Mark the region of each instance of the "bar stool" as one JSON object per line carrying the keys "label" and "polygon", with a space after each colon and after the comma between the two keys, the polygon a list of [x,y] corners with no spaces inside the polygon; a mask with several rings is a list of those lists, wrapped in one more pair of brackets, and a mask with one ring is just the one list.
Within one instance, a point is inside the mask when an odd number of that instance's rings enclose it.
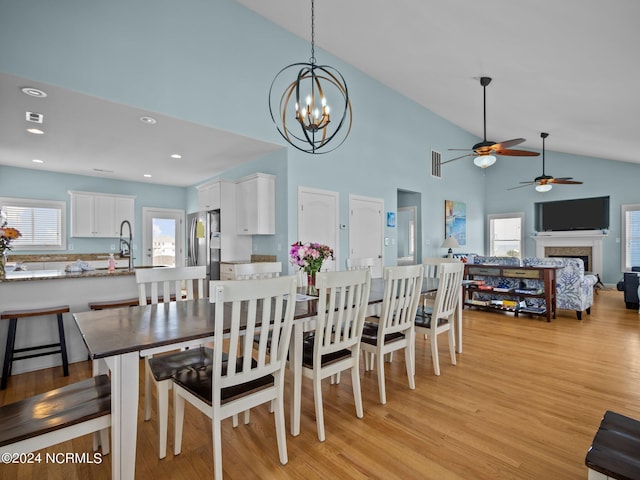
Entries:
{"label": "bar stool", "polygon": [[[62,358],[64,376],[69,376],[68,362],[64,329],[63,322],[63,313],[70,313],[69,305],[62,305],[64,306],[49,307],[27,310],[5,311],[0,316],[0,320],[10,320],[2,373],[2,379],[0,385],[0,390],[6,389],[8,378],[11,373],[12,364],[14,361],[54,354],[61,354]],[[57,318],[59,338],[59,343],[28,347],[16,349],[15,344],[17,321],[20,318],[27,318],[55,314]],[[16,356],[16,354],[38,350],[55,348],[59,346],[58,350],[35,353],[27,355]]]}

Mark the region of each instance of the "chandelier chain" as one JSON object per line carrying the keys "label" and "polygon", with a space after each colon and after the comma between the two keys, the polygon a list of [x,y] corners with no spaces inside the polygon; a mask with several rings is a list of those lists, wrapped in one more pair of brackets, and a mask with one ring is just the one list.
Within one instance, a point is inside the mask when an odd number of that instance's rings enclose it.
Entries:
{"label": "chandelier chain", "polygon": [[314,0],[311,0],[311,54],[310,63],[314,66],[316,62],[315,53],[315,5]]}

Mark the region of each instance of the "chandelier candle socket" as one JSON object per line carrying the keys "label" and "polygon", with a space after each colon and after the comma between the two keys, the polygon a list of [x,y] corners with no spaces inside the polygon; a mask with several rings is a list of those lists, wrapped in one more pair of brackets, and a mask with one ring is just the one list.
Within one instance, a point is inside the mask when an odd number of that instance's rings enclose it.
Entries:
{"label": "chandelier candle socket", "polygon": [[[311,57],[308,63],[294,63],[280,70],[272,82],[269,93],[269,106],[271,117],[278,131],[289,144],[306,153],[328,153],[341,145],[349,134],[351,127],[351,106],[345,80],[338,70],[328,65],[317,65],[315,55],[315,19],[314,0],[312,0],[311,35]],[[329,102],[333,103],[335,110],[340,116],[337,121],[331,119]],[[284,92],[278,97],[275,92]],[[331,148],[326,147],[332,141]]]}

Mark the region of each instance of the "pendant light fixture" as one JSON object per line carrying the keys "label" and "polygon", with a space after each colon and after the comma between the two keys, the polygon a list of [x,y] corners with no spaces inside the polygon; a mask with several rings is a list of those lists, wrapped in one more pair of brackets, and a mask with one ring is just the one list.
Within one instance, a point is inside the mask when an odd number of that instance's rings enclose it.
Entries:
{"label": "pendant light fixture", "polygon": [[[344,142],[351,129],[352,113],[346,83],[339,71],[329,65],[317,65],[315,55],[315,15],[314,0],[311,0],[311,56],[308,63],[295,63],[283,68],[276,76],[272,82],[269,93],[269,106],[271,117],[278,131],[289,144],[302,151],[310,154],[327,153],[334,150]],[[283,92],[279,97],[276,92]]]}

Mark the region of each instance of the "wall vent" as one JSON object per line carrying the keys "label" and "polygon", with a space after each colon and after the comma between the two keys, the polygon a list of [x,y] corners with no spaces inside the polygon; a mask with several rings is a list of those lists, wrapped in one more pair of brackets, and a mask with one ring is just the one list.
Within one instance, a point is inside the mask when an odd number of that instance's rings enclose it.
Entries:
{"label": "wall vent", "polygon": [[41,124],[43,123],[43,114],[32,112],[26,112],[26,120],[30,122]]}
{"label": "wall vent", "polygon": [[435,150],[431,150],[431,177],[441,178],[441,153]]}

